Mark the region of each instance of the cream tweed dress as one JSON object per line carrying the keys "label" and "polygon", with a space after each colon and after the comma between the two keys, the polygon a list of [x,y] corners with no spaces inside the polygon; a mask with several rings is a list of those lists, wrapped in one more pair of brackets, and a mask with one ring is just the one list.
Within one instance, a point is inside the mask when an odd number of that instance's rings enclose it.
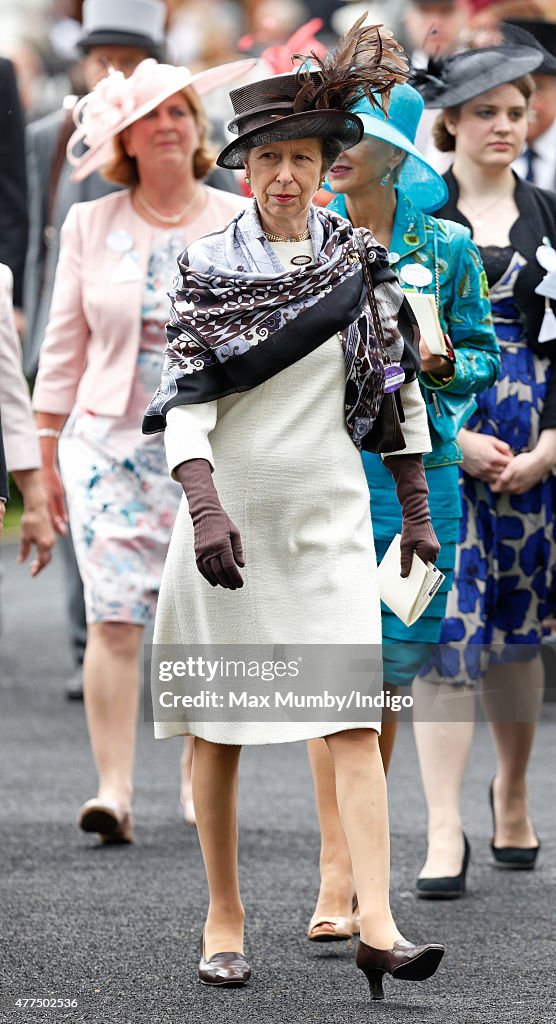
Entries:
{"label": "cream tweed dress", "polygon": [[[317,349],[252,390],[200,405],[176,406],[168,412],[165,440],[170,472],[185,459],[206,458],[214,469],[214,481],[222,506],[240,532],[245,553],[244,588],[233,591],[211,587],[196,568],[192,525],[185,497],[181,501],[165,565],[156,615],[154,644],[318,644],[381,644],[380,605],[368,489],[361,457],[346,428],[344,416],[345,366],[340,336],[335,335]],[[306,739],[362,726],[362,722],[183,722],[184,713],[180,707],[181,723],[155,721],[155,737],[162,738],[187,733],[219,744],[263,744]],[[417,382],[403,386],[405,453],[422,452],[430,448],[426,416]],[[290,254],[311,253],[310,243],[274,247],[284,263]],[[368,721],[365,726],[380,731],[380,721]]]}

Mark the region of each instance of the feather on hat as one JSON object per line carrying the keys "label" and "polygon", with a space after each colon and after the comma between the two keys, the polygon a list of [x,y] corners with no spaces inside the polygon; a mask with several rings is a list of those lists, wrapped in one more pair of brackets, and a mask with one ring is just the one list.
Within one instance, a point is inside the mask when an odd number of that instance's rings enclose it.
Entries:
{"label": "feather on hat", "polygon": [[382,25],[363,26],[364,14],[340,40],[335,50],[323,58],[314,52],[309,55],[292,54],[292,60],[302,59],[303,63],[295,72],[279,75],[232,90],[230,96],[236,114],[227,128],[238,136],[220,153],[217,162],[220,166],[235,169],[243,167],[243,156],[250,149],[270,142],[315,137],[337,141],[338,152],[357,144],[363,133],[362,121],[348,109],[365,95],[373,105],[381,105],[386,112],[390,92],[394,85],[406,81],[408,66],[403,49]]}

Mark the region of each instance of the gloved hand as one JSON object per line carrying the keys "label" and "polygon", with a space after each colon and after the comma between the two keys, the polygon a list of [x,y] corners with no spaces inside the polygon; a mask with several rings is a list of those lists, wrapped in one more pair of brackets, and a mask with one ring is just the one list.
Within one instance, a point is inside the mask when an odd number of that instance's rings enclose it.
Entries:
{"label": "gloved hand", "polygon": [[206,580],[214,587],[218,585],[233,590],[243,587],[243,579],[238,569],[245,564],[239,531],[228,517],[221,505],[213,482],[210,464],[204,459],[194,459],[179,464],[174,471],[174,475],[181,485],[186,495],[194,528],[194,543],[197,568]]}
{"label": "gloved hand", "polygon": [[428,501],[428,489],[421,454],[384,456],[384,464],[391,472],[396,484],[396,493],[402,509],[401,560],[401,575],[403,579],[409,575],[414,551],[424,563],[436,561],[440,547],[432,526]]}

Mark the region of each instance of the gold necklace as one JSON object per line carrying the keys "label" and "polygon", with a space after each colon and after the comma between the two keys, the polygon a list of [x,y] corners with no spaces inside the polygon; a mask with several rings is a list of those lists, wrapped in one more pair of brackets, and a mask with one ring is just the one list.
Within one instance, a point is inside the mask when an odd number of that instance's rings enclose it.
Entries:
{"label": "gold necklace", "polygon": [[176,225],[180,223],[189,209],[192,205],[197,196],[197,188],[195,188],[192,198],[180,212],[174,215],[163,215],[154,209],[146,200],[139,189],[135,190],[135,195],[139,203],[149,214],[163,223],[171,225]]}
{"label": "gold necklace", "polygon": [[305,241],[310,238],[310,232],[308,228],[306,230],[298,235],[291,238],[287,238],[282,236],[272,234],[272,233],[264,231],[264,234],[267,240],[271,242],[286,242],[295,243]]}

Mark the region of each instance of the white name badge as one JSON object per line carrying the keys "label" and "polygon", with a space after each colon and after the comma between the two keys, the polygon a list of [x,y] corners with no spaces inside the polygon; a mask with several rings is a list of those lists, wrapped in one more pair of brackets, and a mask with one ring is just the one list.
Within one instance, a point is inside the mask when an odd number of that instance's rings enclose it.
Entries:
{"label": "white name badge", "polygon": [[134,247],[134,240],[131,234],[125,230],[117,230],[109,234],[106,239],[106,244],[109,250],[117,254],[124,254],[131,251]]}
{"label": "white name badge", "polygon": [[405,266],[401,269],[400,274],[401,279],[407,284],[413,287],[426,287],[432,282],[433,278],[432,272],[426,267],[419,264],[414,263]]}

